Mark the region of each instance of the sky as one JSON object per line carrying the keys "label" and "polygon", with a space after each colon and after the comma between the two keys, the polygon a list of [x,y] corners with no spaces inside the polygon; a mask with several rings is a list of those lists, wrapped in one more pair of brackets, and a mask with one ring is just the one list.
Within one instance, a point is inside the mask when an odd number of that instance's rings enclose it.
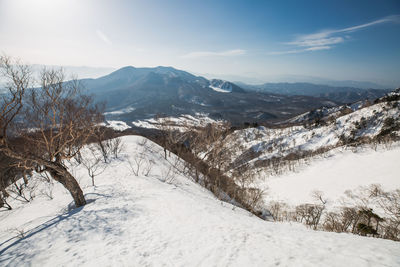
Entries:
{"label": "sky", "polygon": [[118,68],[129,65],[137,67],[171,66],[198,74],[253,79],[259,81],[268,81],[276,77],[319,77],[336,80],[353,80],[368,81],[400,87],[400,0],[305,1],[273,0],[269,1],[209,0],[196,1],[184,0],[148,0],[144,1],[112,0],[0,0],[0,53],[19,58],[23,61],[32,64]]}

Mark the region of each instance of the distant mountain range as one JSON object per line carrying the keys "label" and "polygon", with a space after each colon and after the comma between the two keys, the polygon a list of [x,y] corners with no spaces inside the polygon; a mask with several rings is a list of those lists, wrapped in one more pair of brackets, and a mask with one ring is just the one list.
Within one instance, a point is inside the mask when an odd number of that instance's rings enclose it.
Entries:
{"label": "distant mountain range", "polygon": [[121,120],[129,123],[135,120],[151,118],[157,115],[166,116],[175,116],[186,114],[204,113],[215,119],[225,119],[234,123],[271,121],[288,118],[317,107],[324,106],[333,106],[337,103],[328,99],[305,96],[291,96],[246,90],[232,82],[215,79],[209,80],[202,77],[193,75],[187,72],[169,67],[144,68],[124,67],[105,76],[95,79],[85,79],[81,80],[89,94],[93,94],[97,101],[105,101],[107,105],[107,114],[109,118]]}
{"label": "distant mountain range", "polygon": [[400,86],[400,83],[393,81],[384,81],[374,82],[368,81],[346,80],[333,80],[331,79],[313,76],[299,75],[266,75],[258,73],[247,73],[242,75],[214,74],[206,73],[204,74],[196,74],[203,76],[207,78],[219,78],[228,80],[236,83],[240,83],[240,82],[252,85],[255,85],[267,83],[307,83],[316,84],[327,85],[335,87],[351,87],[365,89],[394,89]]}
{"label": "distant mountain range", "polygon": [[277,94],[282,94],[290,96],[295,95],[312,96],[314,97],[325,98],[335,102],[344,103],[352,103],[358,101],[367,99],[370,100],[374,100],[382,96],[391,91],[392,90],[374,89],[364,89],[352,87],[337,87],[333,86],[316,84],[308,83],[267,83],[259,85],[249,85],[242,83],[237,83],[242,87],[248,90],[260,92],[272,93]]}
{"label": "distant mountain range", "polygon": [[[80,80],[84,86],[87,93],[95,96],[96,101],[106,102],[106,116],[110,119],[121,120],[129,124],[135,120],[148,119],[158,115],[163,116],[178,116],[186,114],[193,115],[200,113],[214,119],[223,119],[228,120],[235,124],[241,124],[245,122],[256,122],[261,123],[283,121],[310,110],[322,107],[328,107],[368,100],[372,101],[386,94],[390,90],[376,89],[364,89],[352,87],[339,87],[309,83],[267,83],[259,85],[251,85],[239,82],[235,83],[219,79],[209,79],[170,67],[138,68],[128,66],[96,79],[88,78]],[[0,81],[0,95],[2,93]]]}

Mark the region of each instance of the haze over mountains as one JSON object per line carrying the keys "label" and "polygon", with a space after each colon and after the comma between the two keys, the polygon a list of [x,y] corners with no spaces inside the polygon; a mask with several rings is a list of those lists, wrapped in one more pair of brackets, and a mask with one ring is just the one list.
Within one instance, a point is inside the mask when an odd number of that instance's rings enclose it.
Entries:
{"label": "haze over mountains", "polygon": [[289,95],[301,95],[318,97],[325,98],[329,99],[336,102],[345,103],[350,103],[366,99],[371,100],[381,97],[386,93],[390,92],[392,90],[378,89],[366,89],[351,87],[340,87],[325,85],[309,83],[289,83],[266,83],[259,85],[249,85],[242,83],[239,85],[246,89],[255,91],[271,93]]}
{"label": "haze over mountains", "polygon": [[289,118],[306,111],[324,106],[334,106],[338,104],[353,102],[365,99],[373,100],[385,94],[386,90],[368,90],[356,88],[344,87],[343,88],[305,83],[286,83],[264,84],[259,86],[249,85],[241,83],[237,84],[227,81],[216,79],[209,80],[203,77],[193,75],[188,72],[176,69],[172,67],[138,68],[128,66],[96,79],[81,79],[88,93],[94,95],[97,101],[105,101],[107,106],[107,115],[114,119],[122,120],[129,123],[135,120],[147,119],[157,115],[164,116],[178,116],[184,114],[194,115],[200,113],[206,114],[213,119],[225,119],[233,123],[254,122],[269,122]]}

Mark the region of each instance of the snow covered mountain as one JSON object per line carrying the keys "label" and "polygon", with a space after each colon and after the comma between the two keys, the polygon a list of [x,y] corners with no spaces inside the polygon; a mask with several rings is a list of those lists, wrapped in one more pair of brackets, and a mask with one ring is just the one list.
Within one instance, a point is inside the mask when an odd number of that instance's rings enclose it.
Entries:
{"label": "snow covered mountain", "polygon": [[332,85],[308,83],[295,82],[291,83],[285,82],[280,83],[267,83],[259,85],[250,85],[239,83],[239,85],[248,90],[287,95],[299,95],[319,97],[342,103],[350,103],[368,99],[368,100],[372,101],[386,94],[391,89],[382,89],[378,87],[379,89],[371,89],[376,87],[358,88],[354,87],[356,84],[353,85],[353,87],[340,85],[332,86]]}
{"label": "snow covered mountain", "polygon": [[214,90],[218,92],[229,93],[234,92],[238,92],[242,93],[246,92],[243,89],[236,85],[230,82],[222,80],[216,79],[212,79],[211,81],[210,79],[210,83],[209,87]]}
{"label": "snow covered mountain", "polygon": [[[112,160],[103,173],[96,176],[96,185],[92,186],[86,169],[81,166],[71,166],[82,185],[88,204],[81,208],[72,209],[70,195],[59,184],[37,184],[36,189],[37,194],[31,203],[24,204],[16,200],[12,201],[13,211],[0,212],[0,262],[2,266],[108,266],[112,265],[125,266],[186,266],[190,265],[203,266],[343,266],[400,266],[400,243],[388,240],[310,230],[301,225],[276,222],[266,222],[239,208],[218,200],[208,191],[175,170],[174,166],[181,161],[172,154],[168,161],[163,158],[163,149],[155,144],[139,136],[127,136],[122,138],[126,149],[118,159]],[[142,172],[137,176],[132,173],[131,164],[140,156],[146,163],[154,162],[149,173]]]}
{"label": "snow covered mountain", "polygon": [[206,113],[213,119],[224,119],[241,125],[245,121],[252,122],[262,122],[284,118],[289,118],[313,108],[329,105],[335,105],[335,103],[324,99],[305,96],[287,96],[258,92],[248,92],[231,82],[216,79],[208,80],[202,77],[193,75],[187,72],[168,67],[144,68],[124,67],[108,75],[95,79],[88,79],[80,80],[86,89],[86,93],[94,95],[97,101],[108,103],[106,115],[110,120],[121,120],[130,125],[132,121],[153,118],[157,115],[168,116],[194,115],[198,113]]}
{"label": "snow covered mountain", "polygon": [[315,151],[326,151],[339,146],[370,142],[374,143],[391,136],[395,137],[400,135],[400,101],[398,92],[395,91],[377,100],[375,104],[347,106],[342,106],[331,108],[322,108],[300,115],[286,122],[298,124],[286,126],[282,124],[276,127],[271,128],[263,127],[249,128],[235,131],[226,139],[226,149],[230,151],[233,156],[231,160],[232,167],[239,166],[245,163],[255,164],[257,166],[262,166],[274,158],[283,158],[290,155],[302,157],[307,153],[311,154]]}

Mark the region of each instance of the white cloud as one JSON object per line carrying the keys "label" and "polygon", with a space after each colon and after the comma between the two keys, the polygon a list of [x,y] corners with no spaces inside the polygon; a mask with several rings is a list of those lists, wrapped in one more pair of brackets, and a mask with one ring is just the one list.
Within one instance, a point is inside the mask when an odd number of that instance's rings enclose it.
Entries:
{"label": "white cloud", "polygon": [[104,42],[109,45],[113,44],[112,43],[108,37],[101,31],[98,28],[96,31],[96,35]]}
{"label": "white cloud", "polygon": [[336,44],[344,42],[344,38],[342,37],[328,37],[328,38],[308,39],[299,39],[288,43],[286,44],[293,45],[304,47],[314,47],[330,45]]}
{"label": "white cloud", "polygon": [[242,55],[246,53],[246,50],[238,49],[233,49],[235,50],[230,50],[217,52],[209,51],[201,51],[191,52],[182,56],[184,58],[193,58],[210,57],[219,56],[223,57],[236,56]]}
{"label": "white cloud", "polygon": [[315,47],[310,47],[302,49],[298,49],[283,51],[277,51],[268,53],[268,55],[277,55],[294,54],[301,53],[309,51],[327,50],[332,48],[331,47],[331,46],[313,46]]}
{"label": "white cloud", "polygon": [[326,50],[331,49],[331,46],[312,46],[314,47],[309,47],[303,50],[307,51],[311,51]]}
{"label": "white cloud", "polygon": [[271,52],[270,55],[276,55],[289,54],[300,53],[310,51],[327,50],[333,48],[332,44],[333,45],[345,42],[345,40],[350,38],[349,34],[356,31],[370,27],[376,25],[386,23],[400,23],[400,15],[392,15],[367,23],[341,29],[331,30],[326,30],[310,34],[300,35],[292,41],[284,44],[289,45],[299,48],[297,49],[292,49],[285,51]]}
{"label": "white cloud", "polygon": [[305,50],[303,49],[299,49],[295,50],[291,50],[283,51],[277,51],[269,52],[266,54],[271,55],[280,55],[293,54],[305,52]]}

